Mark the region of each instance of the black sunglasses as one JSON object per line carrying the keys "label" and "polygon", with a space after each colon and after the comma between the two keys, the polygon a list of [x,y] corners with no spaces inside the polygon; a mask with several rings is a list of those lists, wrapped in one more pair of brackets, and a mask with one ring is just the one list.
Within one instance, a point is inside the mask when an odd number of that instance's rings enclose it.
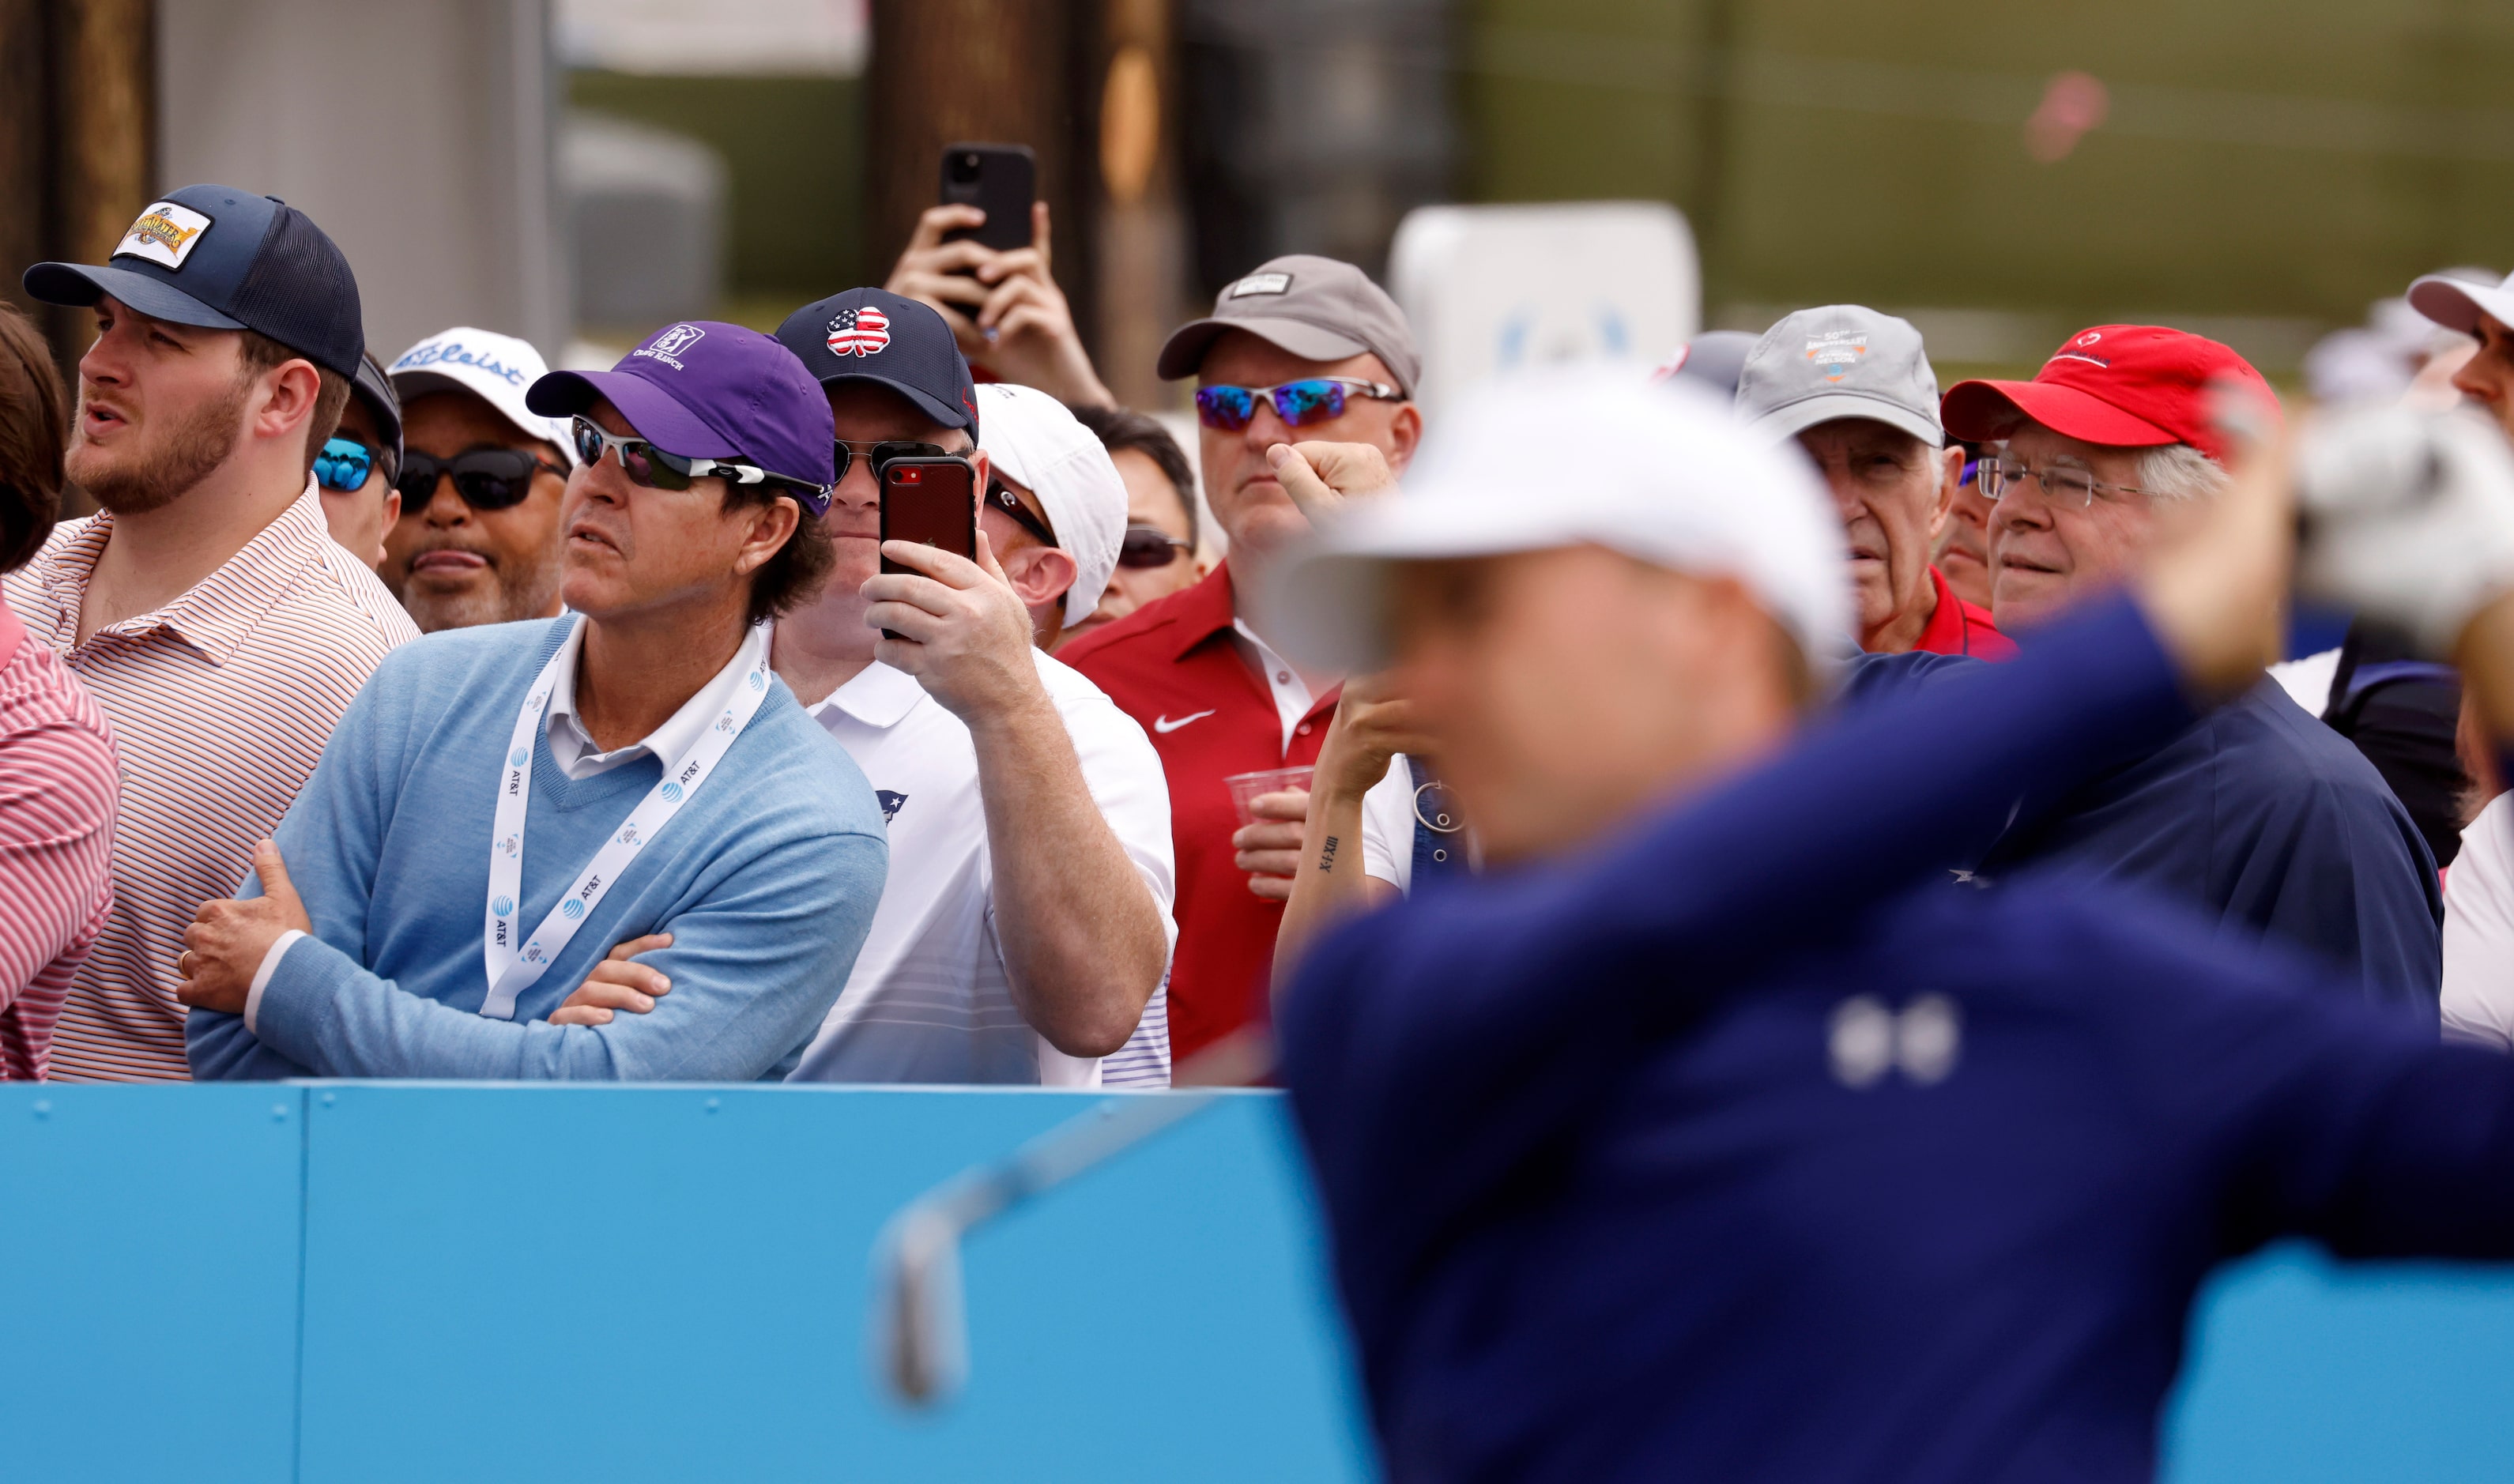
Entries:
{"label": "black sunglasses", "polygon": [[1013,492],[999,481],[991,479],[988,491],[988,501],[1049,547],[1053,548],[1059,545],[1056,536],[1043,520],[1024,505]]}
{"label": "black sunglasses", "polygon": [[1117,560],[1118,567],[1136,569],[1156,569],[1169,566],[1188,552],[1189,542],[1151,526],[1131,525],[1125,531]]}
{"label": "black sunglasses", "polygon": [[486,445],[477,446],[444,461],[417,451],[406,453],[397,485],[407,505],[421,508],[432,498],[440,479],[451,477],[457,495],[475,510],[490,511],[513,507],[527,499],[537,472],[546,471],[565,477],[568,471],[530,450]]}

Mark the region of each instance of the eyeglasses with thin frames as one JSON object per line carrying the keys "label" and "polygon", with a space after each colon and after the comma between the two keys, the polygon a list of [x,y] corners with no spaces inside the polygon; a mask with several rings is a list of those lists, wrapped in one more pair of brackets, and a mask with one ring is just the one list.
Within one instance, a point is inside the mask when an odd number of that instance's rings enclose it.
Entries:
{"label": "eyeglasses with thin frames", "polygon": [[2150,489],[2096,480],[2088,470],[2066,467],[2036,470],[2014,459],[1982,460],[1977,470],[1978,488],[1984,497],[1996,501],[2030,479],[2040,483],[2046,500],[2060,508],[2088,509],[2097,495],[2157,495]]}

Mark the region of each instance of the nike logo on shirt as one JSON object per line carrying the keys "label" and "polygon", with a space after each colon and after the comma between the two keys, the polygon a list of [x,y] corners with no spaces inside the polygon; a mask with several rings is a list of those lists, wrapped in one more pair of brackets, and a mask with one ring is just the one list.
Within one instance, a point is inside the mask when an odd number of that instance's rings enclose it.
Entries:
{"label": "nike logo on shirt", "polygon": [[1196,720],[1214,714],[1214,709],[1208,709],[1187,715],[1175,720],[1169,718],[1164,714],[1156,717],[1154,727],[1156,733],[1166,735]]}

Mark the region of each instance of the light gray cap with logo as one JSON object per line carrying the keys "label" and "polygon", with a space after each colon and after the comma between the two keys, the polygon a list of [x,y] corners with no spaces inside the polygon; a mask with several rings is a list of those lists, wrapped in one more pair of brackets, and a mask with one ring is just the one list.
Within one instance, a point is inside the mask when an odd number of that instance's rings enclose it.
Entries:
{"label": "light gray cap with logo", "polygon": [[1855,418],[1879,421],[1908,433],[1933,448],[1945,445],[1938,385],[1919,331],[1906,320],[1858,305],[1835,305],[1797,311],[1769,328],[1748,355],[1736,388],[1736,414],[1748,431],[1775,444],[1825,421]]}
{"label": "light gray cap with logo", "polygon": [[1371,352],[1387,366],[1399,389],[1411,398],[1419,381],[1422,361],[1410,326],[1394,300],[1356,265],[1311,255],[1288,255],[1271,260],[1220,291],[1212,314],[1178,328],[1166,341],[1157,359],[1157,374],[1166,381],[1195,376],[1214,341],[1234,329],[1249,332],[1296,356],[1315,361],[1334,361]]}

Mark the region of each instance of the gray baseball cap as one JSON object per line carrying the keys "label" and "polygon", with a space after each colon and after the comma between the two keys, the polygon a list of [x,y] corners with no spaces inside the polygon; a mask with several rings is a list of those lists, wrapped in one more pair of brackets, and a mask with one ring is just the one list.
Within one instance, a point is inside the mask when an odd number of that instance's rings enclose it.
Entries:
{"label": "gray baseball cap", "polygon": [[1388,367],[1399,389],[1411,398],[1420,378],[1421,360],[1410,327],[1395,301],[1360,269],[1349,263],[1309,254],[1275,258],[1220,291],[1211,315],[1180,327],[1166,340],[1157,361],[1157,374],[1166,381],[1195,376],[1213,341],[1231,330],[1245,330],[1301,358],[1327,362],[1371,352]]}
{"label": "gray baseball cap", "polygon": [[1736,390],[1736,414],[1749,431],[1776,443],[1825,421],[1855,418],[1882,421],[1937,448],[1944,445],[1938,386],[1919,331],[1905,320],[1855,304],[1804,309],[1785,317],[1766,332],[1747,356]]}

